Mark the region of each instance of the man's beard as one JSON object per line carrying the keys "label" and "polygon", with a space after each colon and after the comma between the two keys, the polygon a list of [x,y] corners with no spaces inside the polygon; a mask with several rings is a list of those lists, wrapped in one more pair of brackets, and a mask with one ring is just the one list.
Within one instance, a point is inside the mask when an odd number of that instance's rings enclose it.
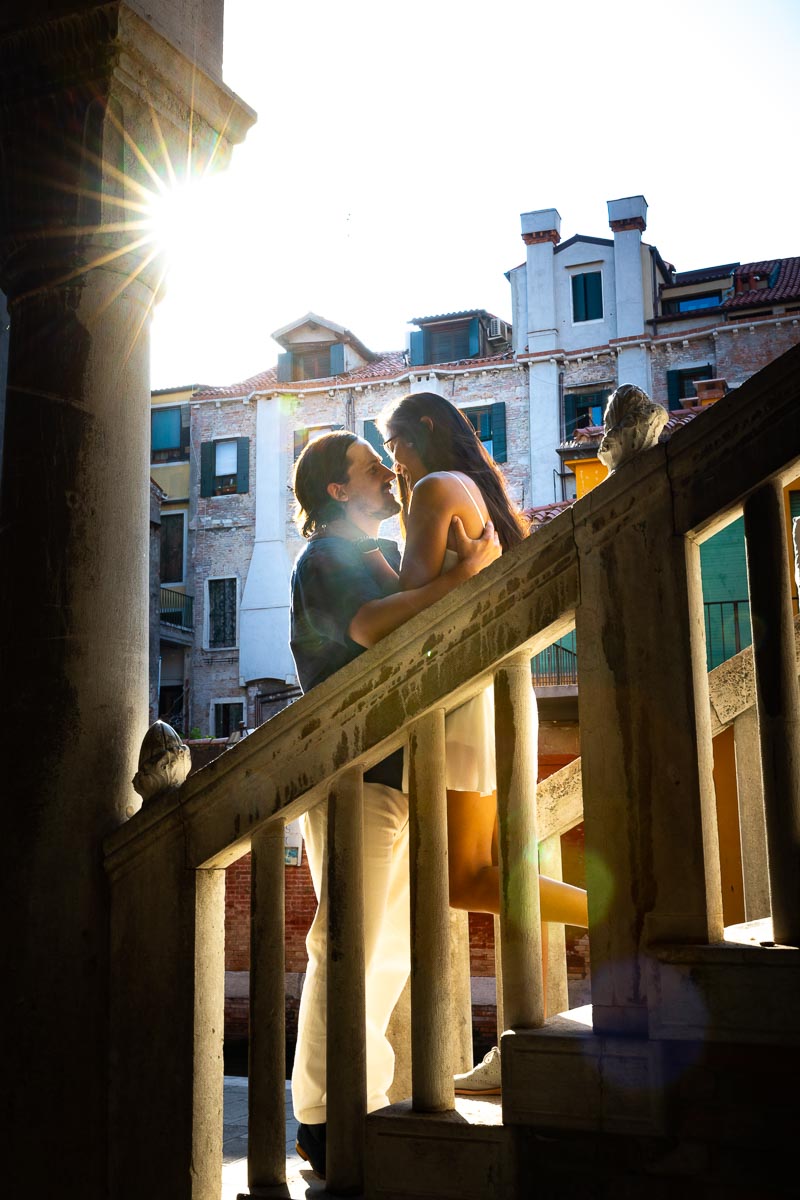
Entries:
{"label": "man's beard", "polygon": [[399,502],[391,492],[387,492],[385,496],[385,502],[381,512],[383,519],[396,515],[401,510],[401,506]]}

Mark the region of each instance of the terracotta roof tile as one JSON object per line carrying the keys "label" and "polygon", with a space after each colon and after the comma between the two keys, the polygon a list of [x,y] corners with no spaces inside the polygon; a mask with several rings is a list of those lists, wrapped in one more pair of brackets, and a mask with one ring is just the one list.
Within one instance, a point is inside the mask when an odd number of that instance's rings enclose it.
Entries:
{"label": "terracotta roof tile", "polygon": [[747,281],[748,277],[755,275],[769,278],[775,275],[774,284],[769,288],[749,288],[734,294],[723,301],[722,308],[726,310],[800,299],[800,256],[782,259],[743,264],[735,271],[735,286],[737,280]]}
{"label": "terracotta roof tile", "polygon": [[419,367],[409,367],[404,351],[391,351],[378,354],[373,362],[363,364],[347,372],[334,376],[310,380],[278,383],[276,368],[271,368],[237,384],[205,388],[193,398],[202,400],[229,398],[251,395],[255,392],[280,390],[295,393],[327,386],[341,386],[384,379],[389,381],[410,372],[421,373],[437,369],[468,369],[486,367],[512,361],[514,354],[510,351],[482,358],[461,359],[448,363],[427,364]]}

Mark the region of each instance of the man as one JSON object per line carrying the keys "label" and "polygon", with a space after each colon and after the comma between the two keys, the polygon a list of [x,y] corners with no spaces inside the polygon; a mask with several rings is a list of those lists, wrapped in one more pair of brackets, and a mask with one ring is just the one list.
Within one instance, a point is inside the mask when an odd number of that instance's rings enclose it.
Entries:
{"label": "man", "polygon": [[[456,522],[459,562],[452,570],[420,588],[404,592],[396,591],[400,556],[396,543],[378,538],[381,523],[400,510],[391,488],[396,477],[366,441],[342,430],[316,439],[305,448],[296,465],[294,487],[303,532],[308,542],[297,561],[292,578],[291,646],[302,688],[307,691],[497,558],[501,552],[491,523],[480,540],[471,541]],[[403,751],[399,751],[364,773],[364,853],[366,1012],[368,1112],[386,1106],[394,1069],[394,1054],[386,1036],[387,1023],[409,975],[408,798],[402,791]],[[326,806],[322,803],[306,814],[301,823],[318,906],[307,940],[309,960],[298,1020],[298,1035],[292,1081],[298,1152],[324,1178],[326,1138],[326,964],[327,898],[324,877],[326,849]]]}

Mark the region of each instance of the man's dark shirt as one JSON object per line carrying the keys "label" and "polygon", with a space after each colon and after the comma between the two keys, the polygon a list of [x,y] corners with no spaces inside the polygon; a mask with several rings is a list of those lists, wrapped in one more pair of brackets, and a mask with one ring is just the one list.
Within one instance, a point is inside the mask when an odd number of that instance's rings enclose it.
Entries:
{"label": "man's dark shirt", "polygon": [[[363,653],[365,648],[349,638],[348,629],[355,615],[364,604],[391,594],[373,576],[353,542],[341,537],[317,537],[309,541],[295,564],[291,584],[291,647],[301,686],[305,692]],[[364,773],[364,781],[382,783],[401,790],[403,751],[398,751]],[[395,542],[379,538],[380,548],[389,564],[399,573],[400,553]]]}

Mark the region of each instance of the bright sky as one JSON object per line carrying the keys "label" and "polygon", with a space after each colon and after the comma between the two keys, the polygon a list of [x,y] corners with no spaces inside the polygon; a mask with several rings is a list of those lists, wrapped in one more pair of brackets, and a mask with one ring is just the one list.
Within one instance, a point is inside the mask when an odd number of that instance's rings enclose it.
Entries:
{"label": "bright sky", "polygon": [[479,306],[510,320],[510,289],[503,273],[523,260],[519,213],[552,206],[560,211],[562,239],[577,233],[609,237],[606,200],[642,192],[649,205],[647,240],[680,269],[800,254],[798,171],[800,0],[560,0],[559,4],[512,0],[306,0],[302,3],[226,0],[224,79],[260,116],[224,174],[205,184],[178,219],[168,295],[158,308],[153,327],[152,386],[237,382],[274,364],[279,349],[269,334],[310,310],[346,326],[373,350],[401,349],[412,317]]}

